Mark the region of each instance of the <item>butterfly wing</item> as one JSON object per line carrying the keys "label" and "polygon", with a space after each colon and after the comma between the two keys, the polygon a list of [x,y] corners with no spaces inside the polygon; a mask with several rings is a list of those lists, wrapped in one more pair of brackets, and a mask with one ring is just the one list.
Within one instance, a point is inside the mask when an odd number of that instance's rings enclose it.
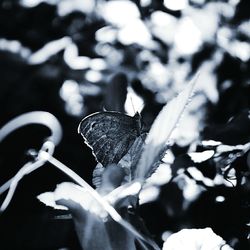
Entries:
{"label": "butterfly wing", "polygon": [[113,163],[118,163],[121,158],[126,154],[138,135],[138,119],[136,119],[136,116],[132,117],[118,112],[106,111],[104,112],[98,112],[90,115],[84,118],[79,125],[78,131],[83,137],[87,145],[92,148],[93,154],[98,162],[102,163],[103,166]]}

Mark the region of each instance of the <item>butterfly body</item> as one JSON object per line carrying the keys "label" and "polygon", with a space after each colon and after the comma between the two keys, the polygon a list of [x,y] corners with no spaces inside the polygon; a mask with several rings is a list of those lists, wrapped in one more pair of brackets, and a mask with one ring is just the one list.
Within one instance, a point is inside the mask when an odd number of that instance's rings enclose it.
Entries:
{"label": "butterfly body", "polygon": [[125,114],[113,111],[102,111],[90,115],[84,118],[79,125],[78,132],[82,135],[84,139],[86,144],[92,148],[92,151],[97,161],[101,163],[104,167],[112,163],[118,163],[119,161],[128,151],[137,137],[140,136],[142,128],[141,118],[138,112],[132,117]]}

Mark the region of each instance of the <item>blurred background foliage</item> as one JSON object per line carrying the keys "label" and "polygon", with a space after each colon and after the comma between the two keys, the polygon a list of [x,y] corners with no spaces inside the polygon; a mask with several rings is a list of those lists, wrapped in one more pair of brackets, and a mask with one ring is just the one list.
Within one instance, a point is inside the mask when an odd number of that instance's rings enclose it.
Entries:
{"label": "blurred background foliage", "polygon": [[[90,183],[95,163],[90,151],[83,143],[81,138],[77,133],[77,126],[84,116],[103,109],[120,111],[133,115],[135,111],[140,111],[148,128],[163,105],[176,95],[196,72],[200,71],[196,94],[178,129],[174,135],[175,143],[172,149],[172,156],[177,167],[188,166],[185,155],[196,142],[203,139],[220,141],[225,144],[233,146],[249,142],[250,61],[250,39],[249,0],[174,0],[136,0],[132,1],[78,0],[1,0],[0,5],[0,102],[1,110],[0,127],[19,114],[34,110],[42,110],[50,112],[58,118],[64,128],[64,138],[54,154],[62,161],[83,177]],[[152,234],[161,242],[163,232],[174,232],[184,227],[201,227],[210,226],[236,249],[246,249],[247,243],[247,210],[249,213],[249,201],[246,194],[249,190],[249,185],[244,191],[223,185],[212,187],[193,201],[188,203],[183,192],[186,187],[172,183],[166,183],[159,188],[161,193],[157,200],[142,205],[141,212]],[[52,220],[55,212],[40,205],[35,197],[42,192],[52,189],[58,183],[68,179],[49,166],[29,176],[23,180],[9,209],[0,219],[2,235],[10,249],[55,249],[65,246],[76,247],[71,222],[67,220]],[[24,153],[31,148],[39,148],[48,131],[42,128],[29,126],[14,133],[0,145],[1,183],[9,179],[27,159]],[[249,175],[249,153],[238,159],[236,164]],[[229,199],[226,203],[216,203],[214,198],[222,194]],[[203,164],[208,168],[211,162]],[[61,235],[66,235],[63,241]]]}

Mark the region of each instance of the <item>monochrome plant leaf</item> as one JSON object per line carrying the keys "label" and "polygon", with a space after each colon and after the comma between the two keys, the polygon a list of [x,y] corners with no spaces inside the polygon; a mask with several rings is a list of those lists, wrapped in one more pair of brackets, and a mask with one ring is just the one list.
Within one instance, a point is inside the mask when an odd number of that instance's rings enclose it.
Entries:
{"label": "monochrome plant leaf", "polygon": [[144,179],[148,174],[153,164],[157,161],[162,150],[168,142],[173,131],[176,127],[182,115],[184,110],[187,106],[190,101],[194,91],[194,87],[198,77],[198,72],[180,94],[165,105],[158,115],[154,121],[146,139],[144,148],[137,166],[135,177],[140,179]]}

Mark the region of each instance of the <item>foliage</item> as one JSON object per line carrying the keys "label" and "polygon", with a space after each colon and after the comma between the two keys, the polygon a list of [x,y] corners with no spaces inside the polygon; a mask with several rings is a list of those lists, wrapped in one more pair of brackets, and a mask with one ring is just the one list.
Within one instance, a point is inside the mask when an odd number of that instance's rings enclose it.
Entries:
{"label": "foliage", "polygon": [[[180,124],[173,134],[173,143],[156,171],[147,181],[140,193],[139,204],[136,211],[124,211],[118,204],[114,205],[120,213],[129,214],[131,223],[137,228],[143,228],[143,235],[153,238],[160,247],[168,236],[183,229],[210,228],[234,249],[248,249],[249,225],[249,134],[249,26],[248,1],[204,1],[190,0],[186,6],[174,10],[166,3],[172,1],[123,1],[122,7],[113,3],[121,1],[96,1],[86,0],[84,5],[78,6],[78,0],[42,1],[17,0],[0,2],[0,31],[1,79],[0,92],[1,114],[0,127],[12,118],[28,111],[44,110],[56,115],[63,127],[63,140],[56,150],[54,155],[90,183],[96,163],[90,152],[76,132],[78,124],[84,116],[103,109],[112,110],[134,114],[131,102],[131,96],[136,110],[141,112],[145,126],[148,130],[163,106],[182,90],[195,72],[200,71],[196,94],[187,108]],[[57,249],[63,247],[78,249],[79,244],[68,212],[51,209],[40,204],[35,197],[48,190],[54,190],[56,184],[70,180],[53,168],[45,167],[23,179],[9,207],[0,218],[1,248],[10,249]],[[44,138],[48,134],[48,130],[32,127],[22,129],[0,144],[1,184],[12,177],[20,166],[28,161],[24,153],[31,148],[39,149]],[[120,181],[114,184],[114,171],[110,169],[105,195],[120,185]],[[100,234],[103,224],[98,222],[96,234]],[[99,186],[103,175],[99,173],[96,179]],[[94,173],[104,171],[97,168]],[[128,162],[128,156],[122,160]],[[140,216],[144,222],[142,227]],[[125,180],[131,181],[131,176]]]}

